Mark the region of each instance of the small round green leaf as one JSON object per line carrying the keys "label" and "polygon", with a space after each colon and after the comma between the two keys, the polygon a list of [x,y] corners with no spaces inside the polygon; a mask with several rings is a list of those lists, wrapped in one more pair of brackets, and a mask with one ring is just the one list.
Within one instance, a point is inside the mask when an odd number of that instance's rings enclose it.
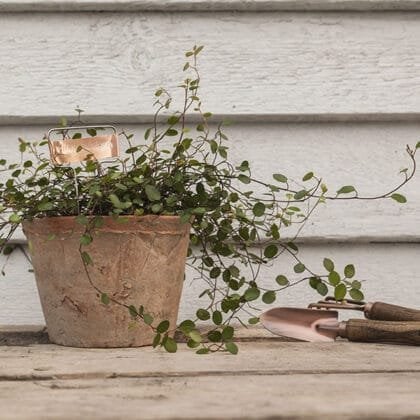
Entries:
{"label": "small round green leaf", "polygon": [[197,318],[204,321],[210,319],[210,314],[207,310],[203,309],[198,309],[196,313]]}
{"label": "small round green leaf", "polygon": [[177,344],[173,338],[169,337],[167,337],[165,341],[164,339],[164,345],[163,343],[165,350],[169,353],[175,353],[177,350]]}
{"label": "small round green leaf", "polygon": [[93,261],[91,257],[90,254],[85,251],[84,250],[81,254],[82,259],[85,265],[90,265],[94,262]]}
{"label": "small round green leaf", "polygon": [[150,201],[158,201],[161,199],[161,195],[159,191],[155,186],[151,185],[147,185],[145,188],[145,191],[147,196]]}
{"label": "small round green leaf", "polygon": [[306,268],[304,264],[300,263],[297,263],[294,267],[294,272],[297,273],[302,273],[304,272]]}
{"label": "small round green leaf", "polygon": [[217,278],[221,273],[221,269],[219,267],[215,267],[211,269],[209,274],[210,278]]}
{"label": "small round green leaf", "polygon": [[138,316],[138,312],[135,306],[134,305],[130,305],[128,309],[129,312],[131,317],[136,318]]}
{"label": "small round green leaf", "polygon": [[355,186],[343,186],[337,191],[337,195],[343,194],[347,194],[356,191],[354,187]]}
{"label": "small round green leaf", "polygon": [[216,310],[216,311],[213,312],[212,317],[213,322],[215,325],[219,325],[222,324],[223,320],[222,314],[221,312]]}
{"label": "small round green leaf", "polygon": [[90,244],[92,241],[93,240],[91,235],[87,234],[85,234],[81,236],[80,240],[80,244],[85,246]]}
{"label": "small round green leaf", "polygon": [[297,192],[294,195],[294,199],[296,200],[300,200],[304,198],[306,195],[307,197],[308,192],[305,190],[301,190]]}
{"label": "small round green leaf", "polygon": [[260,202],[258,202],[254,205],[253,210],[253,212],[256,217],[260,217],[264,215],[265,209],[266,208],[264,204]]}
{"label": "small round green leaf", "polygon": [[282,275],[278,275],[276,278],[276,282],[281,286],[285,286],[289,284],[289,281],[286,276]]}
{"label": "small round green leaf", "polygon": [[347,291],[346,287],[342,282],[335,287],[334,294],[334,296],[337,301],[343,300],[345,298]]}
{"label": "small round green leaf", "polygon": [[258,298],[260,295],[260,291],[259,289],[255,287],[250,287],[252,288],[247,289],[244,295],[245,300],[248,301],[252,301],[258,299]]}
{"label": "small round green leaf", "polygon": [[201,343],[202,341],[202,337],[200,333],[196,330],[192,330],[189,334],[189,337],[196,343]]}
{"label": "small round green leaf", "polygon": [[18,214],[14,213],[9,216],[9,222],[16,224],[19,224],[20,223],[22,219]]}
{"label": "small round green leaf", "polygon": [[329,283],[334,286],[336,286],[340,283],[341,279],[339,274],[335,271],[331,271],[328,276]]}
{"label": "small round green leaf", "polygon": [[157,331],[160,333],[165,333],[168,329],[170,324],[168,320],[163,320],[157,327]]}
{"label": "small round green leaf", "polygon": [[272,244],[271,244],[267,246],[264,251],[264,256],[267,258],[273,258],[278,252],[278,248],[276,245]]}
{"label": "small round green leaf", "polygon": [[101,301],[103,304],[108,305],[110,303],[110,299],[108,295],[106,293],[102,293],[101,296]]}
{"label": "small round green leaf", "polygon": [[269,304],[273,303],[276,299],[276,293],[273,291],[268,291],[264,293],[262,297],[262,301],[267,304]]}
{"label": "small round green leaf", "polygon": [[225,327],[222,332],[222,339],[225,341],[231,340],[233,338],[234,334],[234,328],[228,325],[228,326]]}
{"label": "small round green leaf", "polygon": [[235,355],[238,353],[238,348],[236,344],[232,342],[229,342],[225,344],[225,347],[228,352]]}
{"label": "small round green leaf", "polygon": [[395,193],[391,195],[391,198],[399,203],[406,203],[407,201],[406,197],[404,195],[396,193]]}
{"label": "small round green leaf", "polygon": [[281,174],[273,174],[273,178],[277,181],[283,183],[287,183],[287,177]]}
{"label": "small round green leaf", "polygon": [[208,332],[207,335],[208,339],[212,342],[220,342],[222,338],[221,332],[213,330],[213,331]]}
{"label": "small round green leaf", "polygon": [[324,266],[327,271],[330,272],[334,270],[334,264],[332,260],[328,258],[324,258],[323,263]]}
{"label": "small round green leaf", "polygon": [[321,295],[323,296],[327,295],[328,291],[328,287],[322,282],[321,281],[317,284],[316,288],[317,292]]}
{"label": "small round green leaf", "polygon": [[316,290],[318,285],[321,281],[319,278],[315,277],[311,277],[309,280],[309,283],[310,287]]}
{"label": "small round green leaf", "polygon": [[313,172],[308,172],[307,175],[306,173],[302,179],[303,181],[307,181],[313,178],[314,174]]}
{"label": "small round green leaf", "polygon": [[152,344],[153,348],[155,348],[160,344],[161,338],[161,334],[157,333],[154,338]]}
{"label": "small round green leaf", "polygon": [[199,343],[198,343],[191,339],[190,338],[187,342],[187,346],[190,348],[196,348],[201,344]]}
{"label": "small round green leaf", "polygon": [[357,301],[362,301],[364,300],[364,296],[363,294],[360,290],[353,288],[351,289],[350,289],[349,293],[352,299],[356,300]]}
{"label": "small round green leaf", "polygon": [[238,180],[241,182],[245,184],[249,184],[251,181],[249,177],[243,174],[241,174],[238,176]]}
{"label": "small round green leaf", "polygon": [[144,314],[143,316],[143,320],[145,324],[150,325],[152,324],[154,319],[153,318],[150,314]]}
{"label": "small round green leaf", "polygon": [[355,269],[354,265],[350,264],[348,266],[347,264],[344,270],[345,277],[351,279],[349,278],[353,278],[355,274]]}
{"label": "small round green leaf", "polygon": [[179,329],[185,334],[189,334],[195,327],[195,323],[193,321],[189,320],[185,320],[179,325]]}

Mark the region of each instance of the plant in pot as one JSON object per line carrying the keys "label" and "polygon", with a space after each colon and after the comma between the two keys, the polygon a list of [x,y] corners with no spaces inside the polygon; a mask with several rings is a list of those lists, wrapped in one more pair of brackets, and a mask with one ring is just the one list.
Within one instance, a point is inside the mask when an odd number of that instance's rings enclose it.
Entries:
{"label": "plant in pot", "polygon": [[[249,313],[247,324],[259,323],[253,305],[260,300],[267,305],[273,303],[278,292],[304,281],[323,296],[331,291],[337,300],[343,300],[348,295],[357,300],[363,299],[360,281],[355,280],[355,267],[349,263],[340,274],[330,259],[324,259],[325,272],[315,272],[301,260],[295,240],[281,241],[280,232],[295,227],[295,239],[318,205],[334,200],[393,200],[403,204],[407,199],[397,191],[411,180],[416,170],[415,155],[420,143],[413,149],[406,147],[412,168],[401,171],[404,179],[386,193],[370,197],[361,197],[353,186],[343,186],[331,194],[320,177],[312,172],[305,173],[301,181],[295,183],[282,173],[276,173],[267,181],[255,178],[248,161],[233,163],[228,158],[228,141],[223,124],[211,124],[211,113],[203,111],[199,96],[200,78],[196,60],[203,47],[195,47],[186,54],[184,70],[187,74],[181,85],[183,100],[180,110],[172,111],[172,96],[163,88],[156,91],[154,123],[144,134],[142,141],[135,142],[132,134],[122,131],[119,135],[127,146],[121,154],[117,153],[117,135],[98,134],[99,127],[74,127],[63,124],[60,140],[20,141],[21,163],[0,162],[10,177],[1,184],[2,237],[1,244],[4,253],[11,253],[10,238],[21,224],[27,237],[49,335],[53,342],[73,346],[108,347],[153,345],[162,347],[170,352],[176,351],[175,330],[185,336],[188,346],[202,354],[220,350],[236,354],[238,349],[234,341],[234,321],[245,322],[241,313]],[[196,271],[203,284],[201,303],[194,318],[176,322],[186,264]],[[260,283],[260,269],[284,253],[293,257],[296,278],[289,280],[282,272],[276,275],[270,289]],[[204,333],[197,328],[200,321],[208,321],[210,327]],[[45,151],[49,143],[53,160]],[[81,122],[81,109],[77,123]]]}

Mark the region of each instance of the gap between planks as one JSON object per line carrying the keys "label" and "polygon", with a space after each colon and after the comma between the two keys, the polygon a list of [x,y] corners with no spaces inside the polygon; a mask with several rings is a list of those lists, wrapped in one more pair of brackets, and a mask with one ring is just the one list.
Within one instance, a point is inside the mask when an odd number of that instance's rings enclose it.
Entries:
{"label": "gap between planks", "polygon": [[294,0],[171,0],[80,0],[73,1],[64,0],[6,0],[0,2],[0,12],[18,12],[22,13],[31,12],[215,12],[219,11],[228,12],[316,12],[369,12],[392,11],[413,11],[420,10],[420,1],[416,0]]}
{"label": "gap between planks", "polygon": [[111,373],[92,372],[88,373],[60,374],[48,375],[38,374],[16,375],[10,375],[4,374],[0,375],[0,382],[12,382],[70,380],[117,379],[141,379],[164,378],[185,378],[208,377],[232,377],[261,376],[320,375],[338,375],[342,374],[351,375],[367,374],[371,375],[412,373],[413,374],[420,374],[420,369],[396,369],[392,370],[380,369],[364,369],[324,370],[320,369],[308,370],[278,370],[274,369],[270,371],[258,370],[251,370],[229,371],[224,370],[185,372],[166,372],[162,371],[156,372]]}

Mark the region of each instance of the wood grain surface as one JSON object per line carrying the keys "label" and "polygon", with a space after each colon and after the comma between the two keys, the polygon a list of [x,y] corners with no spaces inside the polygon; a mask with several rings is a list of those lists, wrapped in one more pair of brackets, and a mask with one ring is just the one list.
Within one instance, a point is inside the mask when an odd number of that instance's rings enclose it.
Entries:
{"label": "wood grain surface", "polygon": [[183,52],[195,44],[205,44],[205,52],[200,61],[205,109],[221,114],[314,114],[418,113],[420,106],[420,79],[418,68],[420,61],[420,14],[413,11],[389,13],[251,13],[164,13],[153,12],[135,13],[54,13],[0,14],[0,55],[5,58],[0,63],[2,82],[0,89],[0,114],[9,117],[70,114],[77,105],[93,114],[152,115],[151,104],[153,92],[160,85],[173,89],[182,79]]}
{"label": "wood grain surface", "polygon": [[151,348],[102,350],[68,348],[50,345],[38,345],[14,347],[0,347],[0,401],[3,417],[30,420],[37,419],[71,419],[75,418],[104,419],[163,419],[186,418],[221,419],[266,418],[323,419],[329,418],[355,419],[417,418],[420,406],[417,396],[420,379],[420,367],[417,347],[340,342],[332,343],[293,343],[273,340],[239,343],[239,354],[235,356],[221,353],[209,356],[197,356],[181,344],[177,354],[169,354]]}
{"label": "wood grain surface", "polygon": [[347,321],[346,320],[344,338],[348,338],[350,341],[367,342],[400,344],[420,346],[420,322],[412,321],[384,321],[361,319],[351,319]]}
{"label": "wood grain surface", "polygon": [[369,11],[420,10],[420,4],[419,0],[295,0],[174,0],[35,0],[0,0],[0,11],[17,12],[30,12],[39,11],[43,12],[60,11],[166,11],[198,11],[202,12],[221,11],[340,11]]}
{"label": "wood grain surface", "polygon": [[420,310],[405,307],[391,304],[383,302],[374,302],[371,307],[370,311],[365,315],[370,319],[382,320],[393,321],[416,321],[420,322]]}

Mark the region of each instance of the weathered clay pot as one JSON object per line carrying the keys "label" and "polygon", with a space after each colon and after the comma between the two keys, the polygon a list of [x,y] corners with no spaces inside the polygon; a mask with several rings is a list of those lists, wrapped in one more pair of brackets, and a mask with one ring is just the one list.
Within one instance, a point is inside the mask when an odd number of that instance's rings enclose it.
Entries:
{"label": "weathered clay pot", "polygon": [[[107,305],[101,303],[99,294],[89,282],[79,252],[79,241],[84,227],[77,223],[74,217],[52,217],[23,222],[23,230],[29,241],[36,280],[49,336],[52,342],[62,345],[80,347],[125,347],[151,345],[154,335],[150,328],[142,322],[133,323],[128,310],[112,302]],[[124,224],[109,217],[104,217],[105,224],[95,231],[93,242],[84,248],[92,257],[93,265],[89,265],[90,276],[96,287],[126,305],[144,306],[146,312],[155,316],[154,324],[165,319],[170,321],[171,327],[175,327],[184,277],[185,263],[189,240],[190,225],[181,223],[177,216],[130,216]]]}

